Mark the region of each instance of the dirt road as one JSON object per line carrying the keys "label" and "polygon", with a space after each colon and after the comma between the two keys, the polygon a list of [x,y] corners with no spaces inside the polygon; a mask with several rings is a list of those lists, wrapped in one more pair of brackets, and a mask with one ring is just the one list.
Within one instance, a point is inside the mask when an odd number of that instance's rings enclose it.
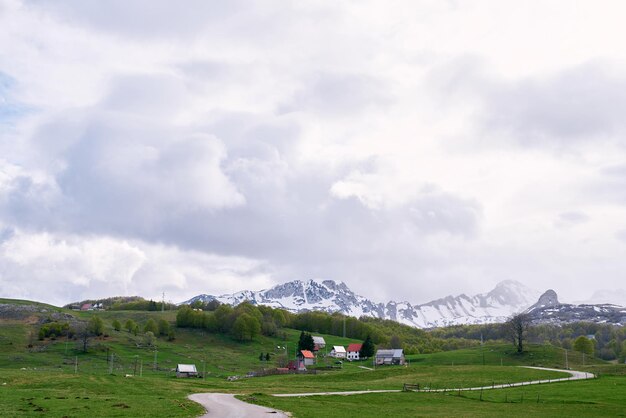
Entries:
{"label": "dirt road", "polygon": [[263,418],[276,417],[285,418],[289,416],[281,411],[247,403],[236,399],[233,394],[211,393],[199,393],[188,396],[191,400],[199,403],[206,408],[206,413],[200,418]]}

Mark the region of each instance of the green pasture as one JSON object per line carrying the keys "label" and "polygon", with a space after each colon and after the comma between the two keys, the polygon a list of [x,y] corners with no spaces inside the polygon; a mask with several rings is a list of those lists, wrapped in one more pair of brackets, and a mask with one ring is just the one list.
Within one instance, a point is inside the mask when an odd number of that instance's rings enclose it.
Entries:
{"label": "green pasture", "polygon": [[[136,312],[132,311],[76,312],[57,309],[85,320],[96,313],[105,321],[105,336],[92,339],[88,353],[81,352],[78,342],[63,337],[40,341],[30,335],[39,327],[30,317],[22,320],[0,319],[0,417],[40,416],[63,417],[95,416],[158,417],[190,417],[199,415],[203,408],[185,398],[193,392],[226,392],[239,394],[245,400],[293,412],[295,417],[344,416],[505,416],[535,415],[540,416],[625,416],[626,383],[625,366],[582,357],[579,353],[567,352],[568,365],[573,369],[590,371],[600,375],[599,379],[484,391],[441,394],[417,393],[397,393],[297,398],[278,398],[269,396],[274,393],[288,393],[388,389],[401,389],[404,383],[418,384],[422,387],[441,388],[473,387],[532,380],[565,377],[563,373],[515,367],[525,365],[561,368],[565,366],[566,351],[550,345],[528,345],[526,352],[520,355],[509,344],[493,344],[462,350],[408,356],[409,366],[373,367],[371,360],[335,364],[335,359],[320,359],[318,373],[305,375],[278,375],[245,379],[246,372],[276,367],[276,359],[286,355],[293,358],[300,331],[283,329],[276,338],[260,336],[251,342],[236,342],[228,336],[190,329],[176,329],[176,340],[157,339],[155,347],[146,346],[143,335],[113,330],[111,321],[132,319],[142,327],[147,320],[164,318],[174,324],[175,312]],[[192,363],[207,374],[204,379],[176,379],[173,372],[177,363]],[[325,335],[328,352],[333,345],[345,345],[358,341]],[[259,361],[259,354],[270,352],[270,362]],[[227,381],[227,376],[242,376],[237,381]]]}

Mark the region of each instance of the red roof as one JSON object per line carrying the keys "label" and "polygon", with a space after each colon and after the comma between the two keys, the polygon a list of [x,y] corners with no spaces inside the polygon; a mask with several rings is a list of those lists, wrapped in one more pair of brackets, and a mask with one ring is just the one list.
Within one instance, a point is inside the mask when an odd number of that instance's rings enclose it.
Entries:
{"label": "red roof", "polygon": [[353,344],[349,344],[347,351],[348,352],[358,352],[361,350],[362,346],[362,344],[354,343]]}
{"label": "red roof", "polygon": [[311,351],[307,350],[301,350],[302,356],[305,358],[315,358],[314,354]]}

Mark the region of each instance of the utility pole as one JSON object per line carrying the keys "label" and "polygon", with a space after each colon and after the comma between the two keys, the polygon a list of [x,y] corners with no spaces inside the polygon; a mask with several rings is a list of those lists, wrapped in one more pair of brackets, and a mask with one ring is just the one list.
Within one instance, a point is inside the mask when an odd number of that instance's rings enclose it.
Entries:
{"label": "utility pole", "polygon": [[78,360],[76,355],[75,358],[75,364],[74,373],[76,374],[78,370]]}
{"label": "utility pole", "polygon": [[134,367],[134,371],[133,376],[136,376],[137,372],[137,367],[138,357],[136,354],[135,358]]}
{"label": "utility pole", "polygon": [[140,362],[140,377],[142,377],[143,363],[143,359],[141,359]]}
{"label": "utility pole", "polygon": [[162,312],[164,312],[165,304],[165,294],[163,291],[162,296]]}
{"label": "utility pole", "polygon": [[154,359],[154,363],[153,368],[154,366],[154,371],[157,371],[157,355],[158,351],[156,346],[155,345]]}
{"label": "utility pole", "polygon": [[566,348],[565,351],[565,367],[567,371],[569,369],[568,362],[568,352]]}

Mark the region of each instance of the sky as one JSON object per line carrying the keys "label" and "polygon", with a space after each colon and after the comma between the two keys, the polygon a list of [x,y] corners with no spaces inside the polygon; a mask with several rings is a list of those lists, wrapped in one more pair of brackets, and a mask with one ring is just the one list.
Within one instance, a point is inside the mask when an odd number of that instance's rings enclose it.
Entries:
{"label": "sky", "polygon": [[0,297],[32,299],[57,304],[116,295],[139,295],[179,302],[200,293],[218,294],[261,289],[293,279],[330,279],[343,281],[357,293],[377,301],[400,300],[418,303],[452,294],[486,292],[502,280],[517,280],[537,290],[554,289],[564,301],[586,300],[597,290],[622,288],[626,269],[626,61],[626,5],[620,1],[283,1],[43,0],[0,0]]}

